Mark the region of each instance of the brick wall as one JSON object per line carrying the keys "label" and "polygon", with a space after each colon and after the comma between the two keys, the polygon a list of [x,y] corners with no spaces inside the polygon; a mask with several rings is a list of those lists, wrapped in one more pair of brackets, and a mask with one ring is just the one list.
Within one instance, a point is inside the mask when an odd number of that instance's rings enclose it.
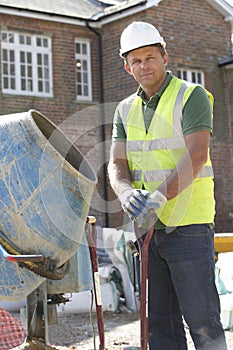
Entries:
{"label": "brick wall", "polygon": [[215,136],[213,137],[211,150],[215,175],[216,210],[216,231],[221,232],[233,232],[233,66],[222,66],[221,71],[222,71],[225,89],[225,94],[222,100],[225,107],[220,114],[220,118],[222,118],[222,123],[225,119],[224,128],[225,126],[225,131],[220,138]]}
{"label": "brick wall", "polygon": [[[175,75],[180,68],[200,69],[205,72],[206,87],[214,94],[215,100],[214,118],[215,122],[215,131],[211,146],[215,173],[217,207],[216,226],[216,231],[233,231],[232,222],[229,216],[233,206],[232,193],[232,161],[232,129],[233,125],[232,108],[229,112],[229,100],[232,107],[232,73],[224,76],[222,68],[218,68],[218,59],[228,55],[231,49],[230,38],[230,24],[215,10],[203,0],[163,0],[158,5],[132,16],[109,23],[97,30],[102,34],[103,44],[103,71],[105,111],[99,112],[98,100],[99,102],[98,49],[97,36],[87,28],[71,25],[7,15],[0,14],[0,22],[3,29],[48,35],[52,36],[53,54],[53,75],[54,97],[50,98],[26,97],[3,95],[0,90],[0,100],[1,114],[7,114],[24,111],[33,108],[37,109],[63,128],[89,160],[98,176],[98,184],[91,206],[90,213],[96,215],[98,224],[102,226],[106,224],[106,209],[108,213],[109,225],[116,228],[122,224],[122,213],[119,204],[107,183],[108,179],[103,177],[103,165],[108,162],[111,133],[111,124],[115,103],[135,91],[137,85],[132,78],[123,70],[123,62],[119,56],[119,39],[122,31],[132,20],[142,20],[150,22],[158,28],[167,43],[167,47],[170,57],[169,68]],[[91,39],[92,61],[93,95],[93,103],[86,103],[76,100],[75,81],[74,40],[78,37]],[[227,91],[231,91],[231,96],[224,96],[224,84],[227,84]],[[108,195],[109,203],[105,203],[104,198],[105,188]],[[104,130],[106,142],[102,143]],[[102,154],[105,149],[105,158]],[[102,123],[105,127],[103,131]]]}
{"label": "brick wall", "polygon": [[[118,21],[111,24],[111,31],[107,25],[104,34],[104,50],[105,54],[104,65],[104,71],[109,73],[105,75],[105,99],[112,101],[119,100],[134,92],[137,86],[131,77],[123,70],[123,62],[118,56],[120,34],[125,27],[134,20],[140,20],[147,21],[155,25],[159,30],[167,43],[167,48],[170,58],[168,67],[175,75],[180,68],[198,69],[205,72],[205,86],[215,97],[214,117],[214,136],[211,144],[213,157],[213,163],[215,175],[215,194],[217,202],[216,232],[233,231],[233,221],[229,216],[229,212],[232,212],[233,204],[233,187],[227,186],[232,183],[233,176],[232,157],[232,138],[230,130],[232,130],[233,116],[228,110],[229,102],[224,95],[224,78],[222,70],[218,66],[218,59],[230,54],[231,46],[230,38],[231,30],[230,26],[219,13],[203,0],[164,0],[157,6],[130,17]],[[231,91],[231,107],[232,105],[232,87],[233,79],[231,74],[227,87],[226,92]],[[111,215],[110,225],[115,226],[119,224],[119,217]],[[231,124],[228,122],[231,117]]]}

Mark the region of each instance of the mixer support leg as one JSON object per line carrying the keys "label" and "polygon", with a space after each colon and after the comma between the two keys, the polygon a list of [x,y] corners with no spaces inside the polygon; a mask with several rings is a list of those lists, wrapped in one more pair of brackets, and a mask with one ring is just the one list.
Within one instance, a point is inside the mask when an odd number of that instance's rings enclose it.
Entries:
{"label": "mixer support leg", "polygon": [[46,281],[45,281],[27,297],[27,315],[28,335],[27,340],[30,341],[34,339],[38,339],[42,340],[45,344],[49,344],[48,335],[48,324],[47,301],[47,294]]}

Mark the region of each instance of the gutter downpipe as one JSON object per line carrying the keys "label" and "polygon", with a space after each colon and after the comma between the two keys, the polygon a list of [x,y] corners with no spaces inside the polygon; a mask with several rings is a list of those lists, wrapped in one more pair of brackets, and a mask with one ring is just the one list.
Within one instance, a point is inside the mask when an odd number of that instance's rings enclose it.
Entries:
{"label": "gutter downpipe", "polygon": [[105,117],[103,105],[104,101],[103,75],[102,54],[102,37],[100,33],[90,26],[88,21],[86,21],[86,25],[88,29],[92,31],[98,38],[98,59],[99,67],[98,71],[99,79],[99,95],[100,95],[99,99],[101,115],[101,138],[102,144],[103,150],[102,148],[103,160],[103,186],[105,206],[105,227],[109,226],[108,206],[108,202],[107,179],[107,173],[106,158],[105,143],[106,139],[105,134]]}

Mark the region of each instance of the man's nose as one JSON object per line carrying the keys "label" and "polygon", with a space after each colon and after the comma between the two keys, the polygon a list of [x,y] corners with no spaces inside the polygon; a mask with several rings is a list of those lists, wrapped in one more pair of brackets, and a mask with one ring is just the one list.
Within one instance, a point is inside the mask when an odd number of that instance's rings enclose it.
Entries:
{"label": "man's nose", "polygon": [[141,68],[146,68],[149,64],[148,60],[144,59],[146,60],[142,60],[140,66],[141,64]]}

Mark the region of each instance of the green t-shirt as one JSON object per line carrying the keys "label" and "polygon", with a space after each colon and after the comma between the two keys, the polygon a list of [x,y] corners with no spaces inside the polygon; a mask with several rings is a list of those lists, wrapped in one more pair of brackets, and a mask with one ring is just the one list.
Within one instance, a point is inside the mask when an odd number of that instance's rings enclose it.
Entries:
{"label": "green t-shirt", "polygon": [[[183,109],[182,128],[184,136],[186,136],[192,133],[203,130],[209,130],[211,134],[213,129],[212,111],[212,107],[207,94],[203,88],[198,85],[193,91],[187,101]],[[168,72],[167,77],[163,85],[159,91],[147,101],[144,97],[143,90],[139,87],[137,94],[142,98],[142,102],[144,117],[145,124],[147,131],[148,129],[154,113],[156,109],[160,98],[172,79],[172,73]],[[116,113],[113,124],[113,132],[112,136],[114,141],[126,141],[126,135],[124,127],[119,113]]]}
{"label": "green t-shirt", "polygon": [[[203,130],[208,130],[212,135],[213,128],[212,107],[209,100],[208,96],[206,92],[201,86],[197,86],[192,92],[187,101],[183,109],[182,118],[182,125],[183,135],[186,136],[192,133]],[[156,109],[160,98],[170,83],[173,77],[171,72],[167,72],[167,77],[162,87],[155,95],[151,97],[149,101],[146,101],[143,90],[139,87],[139,88],[136,94],[142,98],[142,105],[144,117],[145,125],[146,129],[148,130],[151,121],[154,113]],[[124,127],[119,113],[116,113],[114,117],[112,137],[114,141],[126,142],[126,135]],[[155,224],[155,229],[164,229],[165,227],[160,220],[157,220]]]}

